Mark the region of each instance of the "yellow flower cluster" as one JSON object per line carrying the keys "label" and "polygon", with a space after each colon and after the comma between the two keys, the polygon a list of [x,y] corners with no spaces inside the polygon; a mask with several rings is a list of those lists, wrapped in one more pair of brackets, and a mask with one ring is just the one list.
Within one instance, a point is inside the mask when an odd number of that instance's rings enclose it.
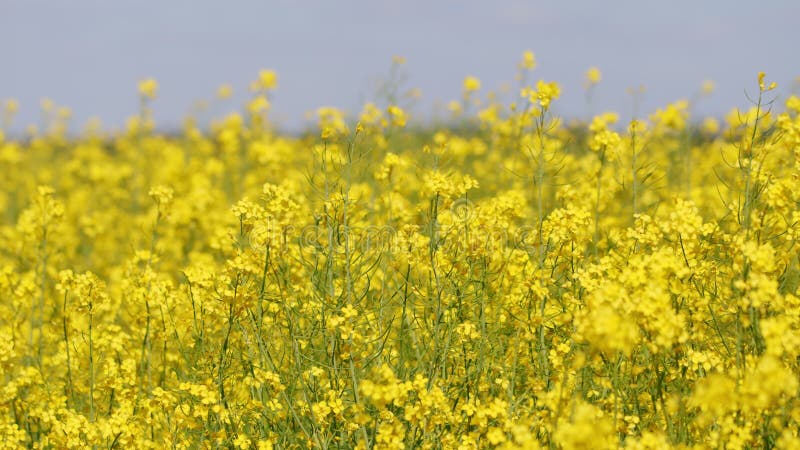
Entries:
{"label": "yellow flower cluster", "polygon": [[[158,86],[151,78],[140,83],[141,110],[124,131],[111,133],[94,126],[76,137],[66,134],[68,112],[47,101],[42,129],[22,137],[0,128],[0,369],[0,448],[218,448],[263,449],[347,448],[372,449],[800,448],[800,260],[800,98],[788,97],[782,110],[774,100],[776,86],[759,73],[754,108],[730,115],[728,122],[691,116],[692,104],[682,100],[621,125],[613,111],[569,126],[551,114],[562,88],[554,82],[526,83],[537,62],[527,51],[518,66],[524,105],[505,105],[474,76],[463,80],[464,105],[457,102],[458,128],[419,129],[405,104],[369,102],[356,117],[330,106],[316,110],[316,128],[296,136],[277,133],[267,114],[278,75],[268,70],[260,72],[241,111],[214,121],[206,131],[190,116],[181,133],[158,133],[152,120]],[[600,88],[600,71],[593,67],[585,76],[591,90]],[[12,119],[18,103],[7,101],[2,126]],[[233,87],[222,85],[217,97],[230,98]]]}
{"label": "yellow flower cluster", "polygon": [[560,86],[555,82],[546,82],[542,80],[539,80],[536,85],[535,89],[528,87],[523,88],[521,91],[521,97],[525,98],[532,104],[539,104],[544,110],[548,109],[552,100],[558,99],[561,93]]}

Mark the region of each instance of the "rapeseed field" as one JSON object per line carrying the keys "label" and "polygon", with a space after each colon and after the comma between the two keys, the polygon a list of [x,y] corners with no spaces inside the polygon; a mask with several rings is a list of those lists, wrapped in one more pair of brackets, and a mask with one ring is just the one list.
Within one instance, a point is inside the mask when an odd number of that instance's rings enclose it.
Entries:
{"label": "rapeseed field", "polygon": [[[606,111],[581,122],[553,114],[563,88],[555,81],[536,81],[534,54],[526,51],[517,68],[520,85],[509,102],[486,93],[477,77],[464,78],[463,97],[450,103],[451,120],[436,126],[414,118],[402,99],[367,104],[357,115],[326,106],[316,110],[317,128],[298,136],[279,132],[270,119],[270,99],[280,80],[274,71],[260,71],[242,111],[215,120],[209,128],[188,116],[180,133],[160,132],[152,117],[158,102],[158,82],[149,78],[139,84],[140,109],[122,131],[111,133],[93,126],[76,135],[67,132],[68,109],[45,103],[42,128],[20,137],[8,131],[18,104],[3,103],[0,159],[0,448],[472,449],[523,449],[800,448],[800,296],[800,97],[779,98],[767,75],[753,73],[749,108],[734,110],[722,120],[691,115],[697,96],[633,118]],[[594,67],[586,73],[587,99],[603,77]],[[232,94],[227,84],[217,92],[220,100]]]}

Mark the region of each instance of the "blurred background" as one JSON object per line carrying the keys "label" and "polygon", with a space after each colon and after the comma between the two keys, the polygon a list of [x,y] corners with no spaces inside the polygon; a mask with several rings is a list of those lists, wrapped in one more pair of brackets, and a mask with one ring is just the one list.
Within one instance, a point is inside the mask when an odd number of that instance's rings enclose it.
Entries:
{"label": "blurred background", "polygon": [[[0,0],[0,101],[14,97],[20,105],[13,129],[19,131],[40,121],[40,102],[44,97],[72,109],[74,129],[79,130],[90,116],[99,117],[106,128],[119,128],[138,108],[137,82],[150,76],[159,82],[158,99],[152,104],[159,129],[179,128],[183,117],[198,106],[198,99],[211,102],[205,114],[216,116],[241,108],[249,95],[248,86],[262,68],[278,72],[278,89],[272,94],[272,117],[282,129],[295,132],[310,123],[305,114],[321,106],[336,106],[357,114],[363,102],[379,98],[380,84],[390,78],[393,55],[407,59],[398,75],[403,91],[417,87],[421,96],[410,111],[417,120],[446,115],[446,103],[461,97],[462,81],[469,74],[482,80],[480,94],[505,89],[509,98],[517,96],[516,68],[524,50],[533,50],[538,64],[531,78],[559,81],[563,96],[552,105],[556,114],[584,119],[591,111],[617,110],[625,120],[632,114],[634,100],[628,90],[645,87],[638,106],[643,115],[667,103],[699,93],[704,80],[714,80],[715,92],[696,103],[695,112],[721,116],[734,107],[748,107],[745,91],[757,92],[756,73],[765,70],[768,81],[777,81],[779,98],[785,99],[797,86],[800,3],[796,0],[752,2],[724,0],[620,1],[426,0],[316,0],[222,1],[200,0],[141,1],[72,0],[66,1]],[[594,65],[603,73],[589,109],[584,89],[585,72]],[[218,87],[226,82],[233,86],[233,97],[222,103],[213,100]]]}

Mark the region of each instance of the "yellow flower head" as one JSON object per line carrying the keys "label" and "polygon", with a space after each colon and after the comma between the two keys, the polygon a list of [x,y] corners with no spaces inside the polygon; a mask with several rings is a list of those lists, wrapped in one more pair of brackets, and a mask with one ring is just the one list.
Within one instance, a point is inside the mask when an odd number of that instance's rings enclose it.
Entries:
{"label": "yellow flower head", "polygon": [[138,90],[141,97],[147,99],[154,99],[156,96],[158,88],[158,83],[152,78],[148,78],[139,82],[138,86]]}
{"label": "yellow flower head", "polygon": [[157,205],[161,206],[165,206],[169,205],[172,201],[174,194],[174,190],[167,186],[161,185],[152,187],[147,194],[155,201]]}
{"label": "yellow flower head", "polygon": [[705,132],[709,134],[715,134],[719,132],[720,126],[718,120],[712,117],[708,117],[703,120],[701,128]]}
{"label": "yellow flower head", "polygon": [[42,111],[50,113],[55,107],[55,104],[51,99],[47,98],[42,98],[40,101],[40,106]]}
{"label": "yellow flower head", "polygon": [[590,86],[596,85],[601,81],[602,75],[599,69],[593,66],[588,69],[585,75],[587,83]]}
{"label": "yellow flower head", "polygon": [[463,111],[463,107],[461,103],[455,100],[453,100],[448,103],[447,107],[450,112],[455,115],[459,114]]}
{"label": "yellow flower head", "polygon": [[466,93],[470,93],[479,90],[481,86],[480,80],[477,77],[469,76],[464,79],[463,84],[463,89]]}
{"label": "yellow flower head", "polygon": [[765,72],[759,72],[758,76],[758,80],[759,88],[761,92],[766,92],[774,89],[777,87],[777,83],[775,82],[770,83],[767,87],[764,80],[765,76]]}
{"label": "yellow flower head", "polygon": [[18,110],[19,106],[19,105],[16,99],[7,99],[5,103],[5,111],[9,114],[13,114]]}
{"label": "yellow flower head", "polygon": [[628,129],[628,133],[632,135],[639,133],[645,132],[647,128],[645,121],[633,119],[629,124]]}
{"label": "yellow flower head", "polygon": [[714,91],[715,87],[715,83],[711,80],[706,80],[702,82],[701,90],[702,94],[706,95],[710,95]]}
{"label": "yellow flower head", "polygon": [[527,98],[532,103],[538,104],[545,109],[549,108],[549,106],[552,100],[559,98],[560,94],[560,86],[555,82],[546,82],[542,80],[538,80],[536,87],[536,90],[526,87],[521,90],[521,96]]}
{"label": "yellow flower head", "polygon": [[321,107],[317,109],[318,125],[321,131],[321,135],[323,139],[331,138],[337,135],[343,135],[349,132],[345,120],[344,112],[332,107]]}
{"label": "yellow flower head", "polygon": [[364,106],[359,116],[359,121],[364,124],[372,126],[386,126],[386,121],[383,114],[383,111],[377,107],[374,103],[368,102]]}
{"label": "yellow flower head", "polygon": [[792,95],[787,99],[785,103],[787,110],[793,111],[796,113],[800,113],[800,97],[799,97]]}
{"label": "yellow flower head", "polygon": [[277,86],[277,75],[274,70],[262,69],[259,73],[258,79],[252,82],[250,86],[252,91],[269,90],[275,89]]}
{"label": "yellow flower head", "polygon": [[216,94],[218,99],[222,100],[230,98],[233,93],[233,91],[232,87],[228,84],[222,84],[217,90],[217,94]]}
{"label": "yellow flower head", "polygon": [[533,52],[527,49],[523,54],[522,60],[519,64],[520,68],[528,70],[533,70],[536,65],[535,57]]}
{"label": "yellow flower head", "polygon": [[391,120],[392,125],[399,127],[405,127],[408,117],[407,113],[401,108],[397,106],[393,105],[388,107],[387,111]]}
{"label": "yellow flower head", "polygon": [[601,114],[594,117],[591,122],[589,126],[590,131],[597,132],[608,129],[608,126],[615,123],[619,120],[619,115],[614,112],[606,112]]}
{"label": "yellow flower head", "polygon": [[253,99],[249,103],[248,101],[247,107],[248,111],[252,114],[258,114],[263,112],[269,109],[270,104],[266,97],[261,94]]}

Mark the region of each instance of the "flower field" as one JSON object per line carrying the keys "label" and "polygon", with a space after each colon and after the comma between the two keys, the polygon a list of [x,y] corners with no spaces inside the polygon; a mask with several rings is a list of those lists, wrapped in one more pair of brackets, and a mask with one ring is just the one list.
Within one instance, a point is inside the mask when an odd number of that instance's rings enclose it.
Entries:
{"label": "flower field", "polygon": [[[512,102],[481,94],[479,79],[465,78],[462,98],[449,104],[455,120],[438,126],[417,123],[402,100],[371,104],[353,116],[327,106],[316,111],[317,129],[302,135],[279,134],[270,120],[270,97],[279,80],[273,71],[262,71],[250,87],[250,100],[241,112],[218,118],[208,128],[190,116],[180,133],[160,133],[153,120],[159,85],[148,79],[139,84],[140,109],[121,132],[110,133],[91,126],[77,136],[66,133],[67,110],[45,105],[45,126],[28,136],[0,136],[0,448],[521,449],[800,448],[800,261],[800,98],[777,98],[775,87],[762,72],[747,89],[752,105],[721,120],[691,116],[693,101],[679,101],[633,119],[609,111],[579,122],[553,114],[562,88],[555,82],[533,81],[534,56],[525,52]],[[0,119],[8,126],[18,105],[9,100]],[[601,81],[599,70],[587,72],[587,93]]]}

